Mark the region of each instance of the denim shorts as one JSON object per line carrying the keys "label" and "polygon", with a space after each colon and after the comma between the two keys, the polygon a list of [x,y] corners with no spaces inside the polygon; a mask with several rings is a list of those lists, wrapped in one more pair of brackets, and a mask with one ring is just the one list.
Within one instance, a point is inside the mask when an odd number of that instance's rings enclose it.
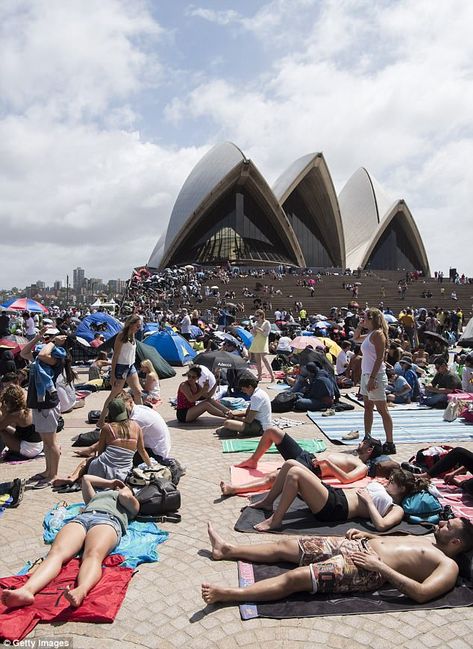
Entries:
{"label": "denim shorts", "polygon": [[122,538],[122,528],[119,519],[112,515],[106,512],[94,511],[88,511],[78,515],[72,520],[69,522],[78,523],[85,529],[86,532],[98,525],[108,525],[114,528],[117,535],[117,546]]}
{"label": "denim shorts", "polygon": [[115,379],[120,380],[124,380],[130,376],[138,373],[134,364],[130,366],[125,364],[116,364],[115,369]]}

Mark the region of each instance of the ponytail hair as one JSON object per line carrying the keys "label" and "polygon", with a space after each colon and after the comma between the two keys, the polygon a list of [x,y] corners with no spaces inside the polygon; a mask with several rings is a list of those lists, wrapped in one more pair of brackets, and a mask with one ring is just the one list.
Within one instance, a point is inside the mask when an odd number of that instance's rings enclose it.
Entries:
{"label": "ponytail hair", "polygon": [[396,483],[400,487],[404,489],[404,498],[414,493],[428,490],[430,485],[430,479],[425,477],[420,477],[409,471],[399,468],[392,471],[389,478]]}

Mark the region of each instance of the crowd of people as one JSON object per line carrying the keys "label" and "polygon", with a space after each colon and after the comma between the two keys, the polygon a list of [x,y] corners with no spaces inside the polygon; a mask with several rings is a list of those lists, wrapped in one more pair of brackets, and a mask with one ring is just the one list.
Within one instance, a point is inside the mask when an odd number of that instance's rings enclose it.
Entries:
{"label": "crowd of people", "polygon": [[[234,267],[202,270],[189,266],[152,275],[146,268],[136,271],[121,309],[128,313],[111,353],[101,350],[103,333],[93,337],[96,356],[89,366],[89,382],[101,380],[104,372],[109,374],[109,391],[98,420],[96,442],[79,451],[80,464],[66,477],[58,474],[61,454],[56,432],[61,428],[60,385],[72,387],[77,383],[71,355],[75,326],[85,314],[59,313],[47,323],[25,314],[22,332],[28,338],[17,358],[2,358],[0,405],[0,436],[8,451],[26,459],[44,452],[45,469],[29,480],[31,488],[82,489],[87,509],[60,531],[46,561],[21,590],[4,592],[2,598],[9,607],[30,604],[36,593],[57,574],[62,563],[84,546],[83,562],[76,587],[65,593],[72,606],[78,606],[100,577],[101,559],[116,546],[140,506],[124,482],[133,466],[161,464],[184,470],[172,455],[169,428],[159,413],[160,383],[152,362],[137,363],[136,344],[145,322],[155,322],[161,330],[172,327],[202,350],[221,350],[255,365],[240,372],[214,372],[203,364],[193,364],[186,370],[176,394],[176,420],[189,426],[205,413],[217,418],[219,435],[260,436],[257,450],[239,466],[253,469],[273,442],[285,461],[279,471],[244,485],[220,484],[223,496],[269,488],[269,492],[250,507],[271,511],[269,517],[254,527],[259,532],[280,529],[286,513],[298,494],[318,521],[334,523],[360,518],[370,520],[376,531],[387,531],[404,519],[403,501],[409,494],[429,489],[429,480],[440,468],[418,476],[394,462],[387,467],[388,484],[375,481],[360,489],[346,487],[367,475],[374,460],[396,454],[395,432],[389,406],[417,401],[429,407],[445,407],[452,391],[473,392],[473,353],[456,355],[454,365],[449,367],[448,341],[418,342],[424,333],[461,333],[464,318],[460,310],[447,315],[441,309],[405,308],[395,317],[386,307],[334,307],[326,319],[308,312],[301,302],[267,316],[274,283],[289,270],[281,266],[267,274],[252,270],[249,276],[269,281],[262,296],[254,299],[255,309],[245,326],[253,341],[245,345],[235,326],[242,320],[242,306],[229,300],[239,298],[229,290],[221,294],[212,279],[225,286],[238,269]],[[453,558],[473,547],[473,526],[466,518],[440,522],[433,541],[391,541],[351,529],[343,539],[313,537],[259,546],[238,546],[227,543],[210,526],[209,533],[214,559],[285,560],[300,566],[282,576],[246,588],[230,589],[204,584],[201,591],[205,602],[275,599],[297,591],[322,592],[348,592],[375,589],[387,580],[416,601],[427,601],[452,588],[459,573]],[[340,400],[340,389],[356,387],[364,406],[364,428],[356,454],[332,453],[316,456],[303,450],[294,439],[273,424],[271,399],[261,385],[265,380],[285,382],[294,411],[321,410],[330,417]],[[441,466],[457,473],[470,467],[472,454],[460,448]],[[302,328],[305,334],[324,335],[319,344],[307,344],[302,351],[291,343]],[[375,408],[382,419],[386,440],[380,441],[371,436]],[[199,310],[199,303],[213,294],[216,309]],[[9,335],[18,329],[2,315],[0,324]],[[329,476],[339,479],[341,487],[332,487],[323,481]],[[305,279],[309,291],[316,285],[317,277]],[[238,399],[240,407],[228,406],[227,396]]]}

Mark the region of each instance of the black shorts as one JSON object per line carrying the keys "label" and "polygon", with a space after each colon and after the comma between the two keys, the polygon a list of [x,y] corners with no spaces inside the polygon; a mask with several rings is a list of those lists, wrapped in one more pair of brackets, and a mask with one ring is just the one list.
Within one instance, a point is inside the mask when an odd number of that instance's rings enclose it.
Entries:
{"label": "black shorts", "polygon": [[186,418],[189,408],[178,408],[176,411],[176,416],[179,422],[184,423],[186,423]]}
{"label": "black shorts", "polygon": [[324,483],[324,485],[328,491],[328,499],[324,507],[319,512],[315,514],[315,518],[320,521],[329,522],[346,522],[348,519],[348,503],[343,489],[333,487]]}
{"label": "black shorts", "polygon": [[280,443],[275,445],[284,460],[295,460],[311,471],[316,475],[320,477],[320,471],[319,467],[314,467],[311,461],[317,457],[313,454],[303,450],[299,444],[288,434],[286,433]]}

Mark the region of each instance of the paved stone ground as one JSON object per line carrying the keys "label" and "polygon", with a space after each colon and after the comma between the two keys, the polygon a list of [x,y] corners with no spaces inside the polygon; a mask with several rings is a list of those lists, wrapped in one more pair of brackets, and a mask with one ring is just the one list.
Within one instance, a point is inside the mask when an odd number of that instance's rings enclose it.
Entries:
{"label": "paved stone ground", "polygon": [[[200,596],[201,581],[237,585],[237,568],[233,562],[214,562],[209,558],[206,522],[210,519],[223,535],[238,542],[257,543],[271,536],[235,533],[232,527],[245,500],[238,497],[221,500],[218,484],[220,479],[229,477],[229,466],[237,455],[223,455],[214,433],[216,419],[202,417],[196,424],[185,426],[178,423],[167,400],[176,394],[181,372],[176,377],[162,382],[164,403],[160,411],[171,427],[174,456],[187,466],[187,474],[180,483],[183,500],[181,524],[162,524],[171,536],[159,549],[160,563],[142,565],[132,581],[120,612],[113,625],[69,623],[54,626],[40,624],[29,637],[73,637],[75,649],[94,647],[126,649],[139,646],[161,649],[173,649],[184,646],[188,649],[227,649],[244,646],[253,649],[263,644],[272,649],[303,646],[358,649],[396,646],[400,648],[439,647],[469,649],[473,630],[473,609],[462,609],[285,620],[259,619],[241,622],[238,606],[205,607]],[[21,507],[6,512],[0,520],[0,576],[15,574],[27,560],[42,556],[48,551],[42,541],[42,519],[48,509],[64,497],[49,490],[27,491]],[[62,449],[60,472],[65,475],[76,463],[71,451],[71,437],[90,428],[85,422],[87,411],[101,406],[106,393],[98,393],[89,397],[84,409],[65,415],[66,427],[60,434]],[[43,468],[43,458],[23,464],[0,466],[1,480],[30,476]],[[304,420],[304,425],[290,430],[296,438],[324,437],[305,415],[294,415]],[[413,445],[401,445],[396,459],[407,460],[417,448]],[[81,501],[80,494],[65,495],[69,503]]]}

